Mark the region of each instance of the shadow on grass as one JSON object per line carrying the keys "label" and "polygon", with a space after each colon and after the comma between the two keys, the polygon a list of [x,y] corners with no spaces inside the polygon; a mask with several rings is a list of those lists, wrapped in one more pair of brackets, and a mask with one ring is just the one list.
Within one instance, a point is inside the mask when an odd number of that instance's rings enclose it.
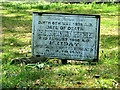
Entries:
{"label": "shadow on grass", "polygon": [[2,54],[3,52],[2,57],[2,63],[10,62],[8,61],[10,60],[11,62],[11,59],[19,57],[24,57],[30,53],[27,52],[30,52],[23,47],[25,47],[29,45],[29,43],[27,43],[18,39],[14,37],[8,37],[10,38],[6,38],[3,40],[2,47]]}
{"label": "shadow on grass", "polygon": [[[113,11],[108,11],[110,10],[106,11],[107,10],[100,11],[96,9],[66,9],[65,12],[72,13],[86,14],[97,14],[105,16],[109,17],[110,16],[117,16],[115,15],[111,15],[112,12],[113,14]],[[105,15],[103,15],[103,14],[104,14]]]}
{"label": "shadow on grass", "polygon": [[[18,39],[13,37],[9,37],[11,38],[4,39],[4,41],[2,45],[3,47],[7,45],[9,45],[8,48],[9,46],[12,47],[22,47],[26,45],[28,45],[28,44],[23,42],[19,40],[19,37]],[[13,43],[13,45],[11,45],[9,44]]]}
{"label": "shadow on grass", "polygon": [[100,42],[100,47],[103,48],[107,49],[116,48],[118,45],[118,35],[102,35],[100,36],[100,40],[101,44]]}
{"label": "shadow on grass", "polygon": [[32,20],[31,19],[29,20],[24,19],[26,18],[21,18],[21,16],[19,17],[7,17],[3,16],[2,18],[3,28],[3,32],[6,33],[20,33],[18,34],[23,33],[31,33],[32,31]]}

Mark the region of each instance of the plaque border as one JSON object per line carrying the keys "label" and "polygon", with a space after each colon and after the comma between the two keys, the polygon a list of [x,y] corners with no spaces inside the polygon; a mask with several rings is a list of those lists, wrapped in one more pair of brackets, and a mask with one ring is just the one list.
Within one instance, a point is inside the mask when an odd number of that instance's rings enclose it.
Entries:
{"label": "plaque border", "polygon": [[32,12],[35,13],[39,13],[37,14],[41,16],[43,14],[55,14],[68,15],[77,15],[90,16],[95,16],[96,18],[100,18],[100,15],[96,15],[84,14],[79,14],[67,13],[58,13],[46,12]]}
{"label": "plaque border", "polygon": [[[34,34],[33,36],[34,32],[34,27],[35,29],[34,21],[35,23],[34,18],[34,14],[38,14],[38,15],[42,16],[42,14],[54,14],[67,15],[77,15],[90,16],[94,16],[94,18],[98,18],[99,19],[98,26],[98,36],[97,49],[97,58],[96,59],[92,59],[92,62],[98,62],[99,58],[99,48],[100,34],[100,15],[96,15],[84,14],[80,14],[66,13],[58,13],[44,12],[33,12],[32,23],[32,40],[31,53],[32,57],[35,57],[38,55],[35,56],[34,53]],[[78,61],[74,59],[70,59],[66,58],[64,59],[73,60]],[[80,61],[90,61],[88,60],[77,60]],[[60,58],[59,58],[57,59],[62,59]],[[40,55],[39,54],[39,56],[40,56]],[[46,58],[47,58],[47,57],[46,56]]]}

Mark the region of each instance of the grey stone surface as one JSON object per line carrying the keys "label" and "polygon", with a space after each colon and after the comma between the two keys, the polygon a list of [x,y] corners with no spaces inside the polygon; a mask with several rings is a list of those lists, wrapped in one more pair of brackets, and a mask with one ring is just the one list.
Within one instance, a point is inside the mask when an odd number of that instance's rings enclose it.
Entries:
{"label": "grey stone surface", "polygon": [[99,22],[99,18],[94,17],[96,16],[78,15],[72,15],[54,14],[46,14],[38,15],[38,13],[34,13],[33,15],[32,36],[32,55],[33,57],[40,56],[52,58],[68,59],[85,60],[90,60],[97,59],[98,41]]}

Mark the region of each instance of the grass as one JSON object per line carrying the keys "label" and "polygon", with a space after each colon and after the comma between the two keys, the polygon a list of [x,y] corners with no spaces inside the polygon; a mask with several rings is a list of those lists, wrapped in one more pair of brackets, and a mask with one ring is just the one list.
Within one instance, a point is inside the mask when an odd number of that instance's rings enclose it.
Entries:
{"label": "grass", "polygon": [[[119,86],[118,83],[119,80],[118,75],[119,77],[118,68],[118,4],[113,3],[99,4],[94,3],[84,4],[86,3],[72,4],[58,3],[36,2],[3,2],[2,5],[2,59],[2,88],[60,88],[112,88],[116,88]],[[37,63],[32,65],[26,65],[24,64],[20,65],[14,64],[16,65],[10,65],[11,60],[15,58],[26,57],[31,57],[31,43],[32,21],[32,13],[36,11],[37,12],[47,12],[66,13],[87,14],[93,14],[101,15],[100,37],[100,41],[99,62],[95,65],[90,65],[87,63],[74,62],[70,62],[69,61],[67,65],[62,65],[61,62],[59,64],[55,63],[53,63],[53,60],[49,60],[49,63],[43,63],[41,68],[41,63]],[[100,78],[95,78],[94,76],[96,75],[100,75]]]}

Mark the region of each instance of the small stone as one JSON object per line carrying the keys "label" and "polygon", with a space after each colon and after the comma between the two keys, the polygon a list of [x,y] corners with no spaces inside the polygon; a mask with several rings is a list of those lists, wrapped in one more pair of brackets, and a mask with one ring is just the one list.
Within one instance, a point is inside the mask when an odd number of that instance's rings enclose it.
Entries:
{"label": "small stone", "polygon": [[92,77],[99,78],[100,76],[100,75],[96,75]]}
{"label": "small stone", "polygon": [[58,73],[59,76],[62,74]]}
{"label": "small stone", "polygon": [[78,84],[82,84],[84,83],[78,82],[76,83]]}

